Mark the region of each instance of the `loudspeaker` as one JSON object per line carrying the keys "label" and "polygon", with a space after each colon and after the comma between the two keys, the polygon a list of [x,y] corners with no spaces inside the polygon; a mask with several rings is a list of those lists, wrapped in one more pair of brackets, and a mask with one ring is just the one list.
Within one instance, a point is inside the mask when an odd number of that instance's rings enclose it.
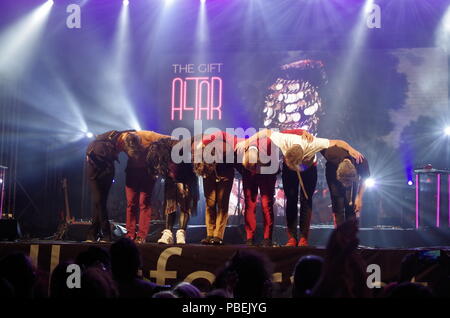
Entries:
{"label": "loudspeaker", "polygon": [[[72,241],[85,241],[87,238],[88,231],[92,223],[89,221],[74,221],[69,224],[67,224],[67,228],[63,236],[63,240]],[[113,239],[121,237],[126,234],[126,229],[120,224],[111,222],[111,231]]]}
{"label": "loudspeaker", "polygon": [[74,241],[85,241],[87,238],[87,234],[89,229],[91,225],[91,221],[73,221],[72,223],[68,224],[67,223],[67,228],[65,233],[63,237],[63,240]]}
{"label": "loudspeaker", "polygon": [[13,241],[20,238],[21,237],[21,233],[19,223],[14,219],[0,219],[0,240],[6,240]]}

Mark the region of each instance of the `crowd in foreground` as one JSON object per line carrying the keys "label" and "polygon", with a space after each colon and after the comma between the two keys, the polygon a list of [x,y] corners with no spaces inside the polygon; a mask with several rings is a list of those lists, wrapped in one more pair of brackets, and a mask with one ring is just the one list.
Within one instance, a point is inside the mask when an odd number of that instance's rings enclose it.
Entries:
{"label": "crowd in foreground", "polygon": [[[241,298],[269,298],[276,297],[271,280],[273,268],[266,256],[251,249],[241,249],[221,268],[216,271],[216,278],[209,292],[203,292],[190,283],[182,282],[174,286],[161,286],[144,279],[140,275],[141,260],[139,251],[135,243],[127,238],[122,238],[111,245],[109,251],[97,246],[92,246],[79,254],[73,262],[62,262],[56,266],[50,276],[34,268],[29,258],[22,253],[11,253],[0,260],[0,299],[15,298],[35,299],[48,298],[64,299],[121,298]],[[366,266],[358,251],[357,225],[355,221],[349,221],[338,227],[330,237],[324,258],[312,255],[304,256],[300,259],[293,270],[293,282],[290,297],[295,298],[315,297],[322,298],[364,298],[369,297],[396,298],[400,297],[413,298],[450,297],[450,265],[449,256],[444,252],[434,264],[425,262],[415,253],[410,254],[403,260],[397,281],[385,285],[380,288],[368,288]],[[67,267],[72,264],[77,264],[81,270],[80,288],[69,288],[67,282],[71,271],[67,272]],[[433,270],[433,278],[425,284],[410,282]]]}

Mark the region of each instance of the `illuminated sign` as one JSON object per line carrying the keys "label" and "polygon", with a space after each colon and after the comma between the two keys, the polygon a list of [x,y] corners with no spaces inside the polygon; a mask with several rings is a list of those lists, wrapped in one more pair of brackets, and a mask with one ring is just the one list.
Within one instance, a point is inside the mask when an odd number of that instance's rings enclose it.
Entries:
{"label": "illuminated sign", "polygon": [[221,73],[222,63],[214,63],[212,64],[199,64],[196,68],[194,64],[181,65],[179,64],[173,64],[175,74],[188,73],[187,77],[178,76],[172,80],[171,93],[171,120],[182,120],[188,112],[193,114],[194,120],[222,120],[222,98],[223,82],[221,77],[215,76],[191,76],[200,73]]}

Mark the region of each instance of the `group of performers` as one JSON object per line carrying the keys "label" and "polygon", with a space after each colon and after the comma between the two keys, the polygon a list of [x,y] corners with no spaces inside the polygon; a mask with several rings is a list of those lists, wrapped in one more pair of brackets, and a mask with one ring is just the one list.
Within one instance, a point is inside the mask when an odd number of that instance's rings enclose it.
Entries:
{"label": "group of performers", "polygon": [[[169,244],[186,244],[186,231],[190,216],[195,211],[199,196],[198,185],[198,175],[202,178],[206,205],[205,220],[207,235],[200,243],[211,245],[222,245],[228,218],[228,207],[236,170],[241,174],[243,183],[246,245],[255,245],[257,197],[260,193],[263,216],[264,235],[261,246],[271,246],[274,221],[273,207],[277,175],[281,170],[284,193],[286,197],[286,222],[288,234],[287,246],[307,246],[312,210],[312,201],[317,181],[317,153],[321,152],[326,160],[326,177],[330,191],[335,225],[339,225],[346,220],[357,217],[362,207],[362,198],[365,188],[363,180],[370,175],[368,163],[362,154],[343,141],[315,137],[306,131],[299,129],[277,132],[265,128],[247,139],[223,131],[180,140],[150,131],[110,131],[98,136],[89,144],[87,152],[87,168],[94,206],[92,224],[88,234],[87,241],[111,241],[111,234],[107,209],[107,198],[114,176],[114,164],[120,152],[124,152],[128,157],[125,188],[127,201],[126,216],[127,237],[138,243],[145,242],[149,229],[151,214],[151,197],[157,176],[164,178],[164,208],[166,219],[166,226],[158,243]],[[179,225],[174,237],[173,232],[178,211]],[[174,154],[189,160],[175,160]],[[297,203],[300,195],[300,210]],[[138,232],[136,225],[139,213]]]}

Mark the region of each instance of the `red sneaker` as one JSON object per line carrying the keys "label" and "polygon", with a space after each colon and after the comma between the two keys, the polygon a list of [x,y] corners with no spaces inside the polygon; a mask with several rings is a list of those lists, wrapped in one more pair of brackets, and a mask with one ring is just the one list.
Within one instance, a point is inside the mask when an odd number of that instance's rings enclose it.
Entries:
{"label": "red sneaker", "polygon": [[298,245],[299,246],[308,246],[308,240],[302,237],[299,242]]}
{"label": "red sneaker", "polygon": [[297,241],[294,237],[290,237],[285,245],[286,246],[297,246]]}

